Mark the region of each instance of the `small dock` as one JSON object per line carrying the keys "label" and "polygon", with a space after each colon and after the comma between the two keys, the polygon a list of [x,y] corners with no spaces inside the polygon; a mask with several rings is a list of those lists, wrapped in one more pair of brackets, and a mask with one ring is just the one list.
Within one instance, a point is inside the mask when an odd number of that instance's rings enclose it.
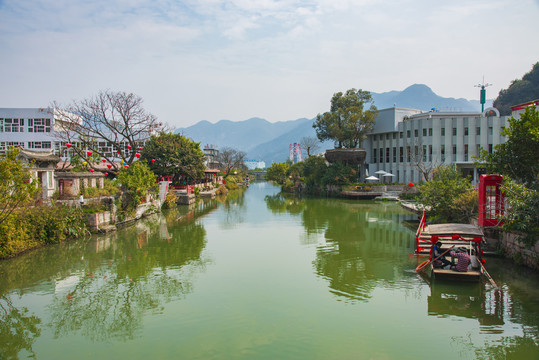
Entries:
{"label": "small dock", "polygon": [[340,193],[342,197],[361,200],[371,200],[376,198],[382,196],[382,192],[375,192],[355,191],[344,191]]}

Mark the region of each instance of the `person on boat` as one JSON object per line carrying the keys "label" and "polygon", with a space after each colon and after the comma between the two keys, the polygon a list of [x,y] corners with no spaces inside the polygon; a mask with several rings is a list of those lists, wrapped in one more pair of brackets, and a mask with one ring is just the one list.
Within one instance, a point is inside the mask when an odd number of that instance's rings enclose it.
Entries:
{"label": "person on boat", "polygon": [[442,253],[443,253],[442,248],[442,242],[438,241],[434,244],[433,250],[433,254],[432,252],[433,259],[439,258],[438,259],[434,261],[434,266],[439,268],[443,268],[446,266],[450,266],[453,264],[443,256],[439,257]]}
{"label": "person on boat", "polygon": [[457,259],[457,262],[455,266],[453,266],[454,270],[458,271],[459,272],[464,272],[468,271],[468,267],[471,261],[470,256],[469,256],[465,247],[460,247],[455,251],[451,251],[450,253],[452,260],[455,258]]}

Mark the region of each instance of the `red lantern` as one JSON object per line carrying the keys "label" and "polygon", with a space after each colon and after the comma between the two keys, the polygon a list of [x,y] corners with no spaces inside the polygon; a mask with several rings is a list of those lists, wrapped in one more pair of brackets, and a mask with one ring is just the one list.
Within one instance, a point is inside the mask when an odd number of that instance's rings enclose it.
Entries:
{"label": "red lantern", "polygon": [[111,169],[112,167],[112,165],[111,164],[107,164],[108,169]]}
{"label": "red lantern", "polygon": [[108,172],[104,172],[104,175],[107,176],[108,176]]}
{"label": "red lantern", "polygon": [[157,160],[153,159],[151,161],[152,163],[156,163],[154,162]]}
{"label": "red lantern", "polygon": [[87,155],[90,156],[92,155],[92,151],[87,151]]}
{"label": "red lantern", "polygon": [[106,160],[107,159],[102,159],[102,163],[103,161],[105,164]]}
{"label": "red lantern", "polygon": [[413,187],[414,185],[411,181],[408,185],[409,187]]}
{"label": "red lantern", "polygon": [[132,149],[132,146],[128,145],[128,148],[129,150]]}
{"label": "red lantern", "polygon": [[139,153],[137,153],[134,155],[138,158],[140,158],[141,154]]}
{"label": "red lantern", "polygon": [[72,145],[71,143],[66,143],[66,147],[69,149]]}
{"label": "red lantern", "polygon": [[94,171],[94,169],[90,169],[90,172],[93,173]]}
{"label": "red lantern", "polygon": [[118,149],[117,154],[120,154],[120,151]]}
{"label": "red lantern", "polygon": [[139,146],[139,150],[142,150],[144,148],[140,147]]}
{"label": "red lantern", "polygon": [[124,166],[127,170],[129,167],[129,165],[124,165]]}

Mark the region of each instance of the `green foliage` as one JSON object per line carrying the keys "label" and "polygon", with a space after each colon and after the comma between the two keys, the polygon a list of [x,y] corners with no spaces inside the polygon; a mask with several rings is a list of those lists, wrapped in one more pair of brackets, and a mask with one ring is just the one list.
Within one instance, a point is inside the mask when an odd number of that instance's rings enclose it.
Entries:
{"label": "green foliage", "polygon": [[43,244],[58,243],[73,238],[77,238],[85,236],[88,232],[85,221],[83,211],[79,209],[62,206],[55,206],[51,208],[44,206],[33,207],[16,210],[0,225],[0,258],[13,256],[21,252]]}
{"label": "green foliage", "polygon": [[156,176],[147,165],[139,161],[133,164],[132,166],[127,169],[123,168],[118,174],[116,180],[121,186],[123,191],[131,193],[138,198],[145,198],[148,194],[156,192],[155,183],[156,185]]}
{"label": "green foliage", "polygon": [[238,189],[237,179],[236,177],[231,175],[230,177],[229,175],[225,181],[225,186],[227,190],[234,190]]}
{"label": "green foliage", "polygon": [[513,118],[509,119],[509,125],[503,130],[503,134],[506,138],[506,142],[495,146],[495,150],[492,154],[482,149],[479,159],[480,163],[478,166],[484,166],[490,173],[499,173],[507,175],[531,188],[539,189],[539,163],[538,159],[539,149],[539,112],[535,106],[530,106],[525,111],[518,119]]}
{"label": "green foliage", "polygon": [[289,166],[288,164],[282,163],[273,163],[266,171],[266,180],[271,181],[273,181],[281,185],[283,185],[285,182],[287,178],[287,173]]}
{"label": "green foliage", "polygon": [[499,110],[501,115],[511,115],[511,106],[518,104],[525,103],[539,98],[539,61],[533,65],[532,70],[524,75],[521,80],[517,79],[512,82],[508,89],[502,89],[499,93],[498,97],[494,100],[493,105],[495,107]]}
{"label": "green foliage", "polygon": [[345,185],[350,184],[353,180],[357,178],[357,171],[351,166],[343,162],[336,162],[327,167],[325,172],[322,178],[322,185]]}
{"label": "green foliage", "polygon": [[16,159],[16,157],[20,150],[17,148],[10,148],[4,157],[0,159],[0,192],[0,202],[2,205],[0,208],[0,224],[18,207],[26,206],[33,201],[40,192],[40,188],[37,181],[30,181],[31,177],[31,173],[28,165]]}
{"label": "green foliage", "polygon": [[113,184],[111,180],[105,178],[103,188],[85,187],[81,187],[80,191],[84,198],[90,198],[106,196],[113,196],[117,195],[120,189]]}
{"label": "green foliage", "polygon": [[429,209],[428,212],[430,218],[443,222],[462,222],[475,211],[466,207],[466,205],[471,203],[473,196],[470,192],[476,192],[468,179],[462,177],[460,173],[456,167],[443,165],[433,171],[433,180],[417,187],[420,193],[419,201]]}
{"label": "green foliage", "polygon": [[172,209],[176,207],[176,203],[178,199],[178,198],[175,192],[173,191],[168,191],[166,195],[165,200],[162,206],[163,209]]}
{"label": "green foliage", "polygon": [[[335,93],[332,97],[330,111],[323,114],[318,114],[313,126],[316,130],[317,137],[322,141],[329,140],[335,140],[337,148],[355,148],[359,146],[366,136],[366,133],[372,130],[377,113],[377,109],[372,103],[372,98],[369,92],[355,89],[348,89],[344,95],[342,92]],[[371,103],[370,107],[365,109],[367,103]]]}
{"label": "green foliage", "polygon": [[146,160],[151,170],[159,176],[171,176],[174,183],[178,182],[181,175],[193,179],[200,179],[204,177],[205,166],[204,163],[205,158],[204,154],[197,143],[179,134],[163,133],[156,136],[152,136],[145,145],[141,155],[141,160]]}
{"label": "green foliage", "polygon": [[527,188],[524,185],[515,183],[509,179],[504,179],[504,184],[503,188],[506,198],[506,210],[504,216],[505,223],[501,228],[505,230],[514,230],[522,232],[527,235],[522,240],[529,245],[534,245],[539,237],[539,191]]}

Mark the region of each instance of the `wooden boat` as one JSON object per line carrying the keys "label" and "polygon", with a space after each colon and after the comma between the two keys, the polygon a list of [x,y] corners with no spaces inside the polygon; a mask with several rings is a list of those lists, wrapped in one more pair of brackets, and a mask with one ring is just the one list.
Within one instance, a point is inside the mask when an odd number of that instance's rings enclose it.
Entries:
{"label": "wooden boat", "polygon": [[421,255],[432,255],[433,247],[436,242],[440,241],[443,245],[441,249],[442,253],[451,248],[465,248],[471,260],[470,265],[467,272],[461,272],[451,269],[434,268],[432,256],[420,265],[416,270],[421,270],[423,265],[428,264],[428,268],[431,278],[436,279],[442,279],[463,282],[475,282],[480,281],[484,267],[482,265],[483,261],[482,257],[483,253],[481,246],[485,241],[485,237],[481,228],[477,226],[468,224],[432,224],[425,227],[425,217],[424,213],[416,234],[416,254]]}

